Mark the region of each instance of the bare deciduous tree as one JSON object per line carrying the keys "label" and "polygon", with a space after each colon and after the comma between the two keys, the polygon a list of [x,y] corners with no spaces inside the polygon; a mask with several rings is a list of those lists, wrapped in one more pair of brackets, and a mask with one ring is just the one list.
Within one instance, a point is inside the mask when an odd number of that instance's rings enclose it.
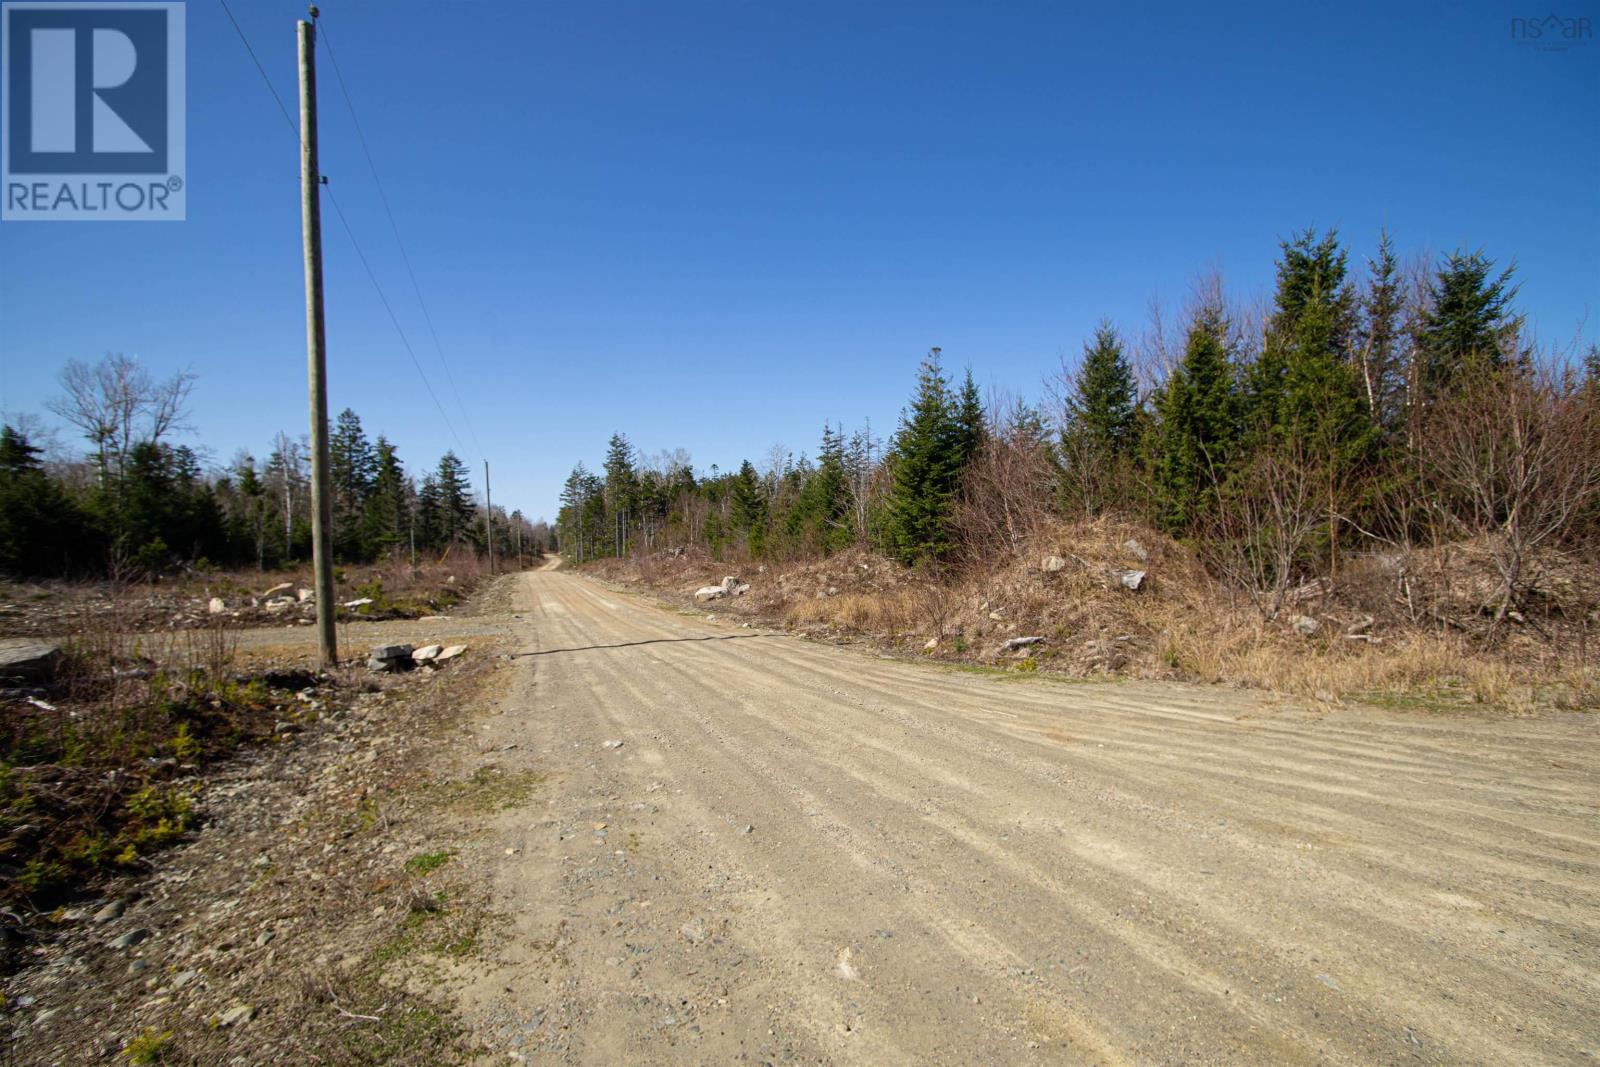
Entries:
{"label": "bare deciduous tree", "polygon": [[1522,605],[1538,579],[1531,569],[1536,551],[1559,543],[1600,490],[1600,421],[1595,400],[1576,375],[1547,361],[1529,366],[1484,367],[1471,374],[1454,393],[1434,399],[1425,424],[1419,454],[1423,468],[1440,491],[1436,506],[1446,522],[1463,535],[1484,539],[1501,584],[1493,605],[1497,622]]}
{"label": "bare deciduous tree", "polygon": [[59,377],[66,396],[50,401],[49,409],[80,430],[92,445],[101,480],[114,471],[120,478],[135,444],[158,443],[168,434],[182,426],[187,413],[186,404],[196,376],[183,370],[158,383],[135,359],[113,352],[92,366],[76,359],[68,362]]}
{"label": "bare deciduous tree", "polygon": [[1242,471],[1214,516],[1204,543],[1213,568],[1237,586],[1246,590],[1265,620],[1275,620],[1283,610],[1291,588],[1297,585],[1310,541],[1324,517],[1321,505],[1321,480],[1318,463],[1308,456],[1304,441],[1287,437],[1259,451]]}

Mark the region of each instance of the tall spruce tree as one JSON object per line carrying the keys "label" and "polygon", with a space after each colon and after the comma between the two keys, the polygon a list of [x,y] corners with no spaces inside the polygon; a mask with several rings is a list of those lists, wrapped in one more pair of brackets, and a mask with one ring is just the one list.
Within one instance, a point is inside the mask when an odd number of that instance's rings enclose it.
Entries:
{"label": "tall spruce tree", "polygon": [[380,435],[375,446],[377,465],[376,473],[364,507],[362,526],[363,553],[369,558],[376,557],[408,539],[409,533],[410,496],[409,487],[395,447]]}
{"label": "tall spruce tree", "polygon": [[1424,319],[1419,340],[1420,382],[1425,400],[1456,384],[1464,372],[1479,367],[1500,367],[1510,354],[1505,350],[1522,321],[1510,307],[1518,289],[1512,282],[1514,266],[1493,277],[1494,264],[1480,252],[1466,253],[1459,250],[1450,255],[1430,286],[1431,308]]}
{"label": "tall spruce tree", "polygon": [[442,456],[435,474],[439,505],[439,537],[443,543],[450,543],[469,537],[473,527],[475,509],[471,497],[471,485],[467,467],[451,450]]}
{"label": "tall spruce tree", "polygon": [[377,472],[377,457],[365,433],[359,415],[347,407],[337,417],[329,437],[329,470],[332,498],[334,550],[339,557],[349,560],[366,558],[362,537],[362,515]]}
{"label": "tall spruce tree", "polygon": [[752,463],[746,459],[733,479],[729,499],[729,519],[731,526],[745,537],[748,550],[752,558],[758,558],[763,554],[768,512],[766,498],[759,478]]}
{"label": "tall spruce tree", "polygon": [[1368,260],[1368,283],[1360,305],[1362,334],[1359,347],[1359,368],[1370,417],[1383,430],[1393,433],[1400,429],[1404,414],[1404,364],[1402,318],[1405,308],[1403,282],[1392,236],[1385,230],[1380,233],[1377,256]]}
{"label": "tall spruce tree", "polygon": [[970,440],[959,418],[957,401],[942,370],[939,349],[934,348],[920,366],[916,392],[909,410],[903,413],[892,451],[893,480],[887,503],[887,532],[892,553],[908,564],[940,560],[951,550],[949,527],[952,507]]}
{"label": "tall spruce tree", "polygon": [[1060,442],[1063,461],[1059,469],[1058,494],[1063,505],[1094,514],[1111,505],[1118,473],[1131,451],[1137,388],[1120,339],[1109,320],[1103,320],[1085,346],[1083,360],[1071,378]]}
{"label": "tall spruce tree", "polygon": [[1228,325],[1221,307],[1202,306],[1189,330],[1183,354],[1156,401],[1159,421],[1153,466],[1159,524],[1174,534],[1188,533],[1211,506],[1215,488],[1225,477],[1238,433],[1238,400],[1235,371],[1228,346]]}

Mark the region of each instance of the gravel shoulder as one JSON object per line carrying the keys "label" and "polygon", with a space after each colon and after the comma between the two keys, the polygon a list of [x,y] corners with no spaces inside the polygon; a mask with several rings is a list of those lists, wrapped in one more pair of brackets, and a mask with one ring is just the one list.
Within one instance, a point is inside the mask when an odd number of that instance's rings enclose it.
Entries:
{"label": "gravel shoulder", "polygon": [[1156,684],[1068,684],[941,671],[672,612],[565,572],[521,575],[512,608],[523,624],[506,703],[481,725],[480,742],[545,783],[530,801],[497,814],[468,848],[504,926],[483,957],[455,969],[446,985],[489,1061],[569,1062],[1138,1063],[1592,1063],[1600,1044],[1600,742],[1592,716],[1498,719],[1319,710],[1239,691]]}

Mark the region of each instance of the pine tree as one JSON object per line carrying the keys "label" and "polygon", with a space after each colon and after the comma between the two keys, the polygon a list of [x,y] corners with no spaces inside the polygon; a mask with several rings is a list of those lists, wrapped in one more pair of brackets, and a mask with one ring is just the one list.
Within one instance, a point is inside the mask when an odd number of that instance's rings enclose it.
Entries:
{"label": "pine tree", "polygon": [[611,527],[611,550],[619,555],[625,553],[628,533],[638,516],[638,482],[633,449],[625,436],[617,432],[611,436],[604,466],[606,510]]}
{"label": "pine tree", "polygon": [[764,550],[767,515],[767,503],[760,481],[752,464],[746,459],[733,480],[730,496],[730,522],[733,527],[744,534],[751,558],[760,558]]}
{"label": "pine tree", "polygon": [[96,544],[87,518],[68,495],[45,473],[39,459],[41,453],[22,432],[8,425],[0,428],[0,573],[18,576],[54,576],[83,568]]}
{"label": "pine tree", "polygon": [[970,368],[967,368],[962,387],[955,401],[955,450],[952,459],[958,469],[964,469],[982,447],[987,431],[981,398]]}
{"label": "pine tree", "polygon": [[377,458],[365,434],[360,419],[352,409],[346,408],[337,416],[329,441],[329,471],[333,503],[333,539],[335,552],[341,558],[351,560],[365,558],[361,527],[363,513],[377,470]]}
{"label": "pine tree", "polygon": [[1214,489],[1224,479],[1237,435],[1238,400],[1234,370],[1227,345],[1227,324],[1220,307],[1203,307],[1188,333],[1184,356],[1171,375],[1158,399],[1159,432],[1155,445],[1154,468],[1159,523],[1172,533],[1189,531],[1209,507]]}
{"label": "pine tree", "polygon": [[949,529],[950,514],[970,439],[959,421],[957,400],[953,398],[936,349],[932,350],[919,369],[917,391],[909,411],[903,414],[892,452],[893,482],[887,505],[887,525],[891,551],[906,564],[943,559],[951,548]]}
{"label": "pine tree", "polygon": [[[1348,254],[1339,246],[1336,231],[1330,231],[1319,240],[1310,228],[1289,241],[1282,241],[1273,311],[1267,323],[1262,352],[1246,375],[1245,420],[1252,431],[1269,431],[1284,419],[1285,389],[1297,361],[1339,359],[1347,349],[1354,313],[1354,298],[1345,284]],[[1308,332],[1302,330],[1302,321],[1309,316],[1316,320]]]}
{"label": "pine tree", "polygon": [[444,544],[468,538],[472,530],[475,510],[471,497],[471,485],[466,465],[451,451],[447,451],[441,459],[435,474],[438,497],[439,537]]}
{"label": "pine tree", "polygon": [[1399,264],[1391,234],[1384,230],[1380,235],[1377,257],[1368,260],[1369,282],[1361,304],[1362,326],[1359,366],[1370,418],[1388,432],[1397,432],[1403,420],[1404,377],[1401,318],[1404,310],[1404,296]]}
{"label": "pine tree", "polygon": [[1124,354],[1120,338],[1109,321],[1102,321],[1085,347],[1083,361],[1071,379],[1060,443],[1062,460],[1058,469],[1058,496],[1063,506],[1078,506],[1091,515],[1112,504],[1119,471],[1131,451],[1136,393],[1131,367]]}
{"label": "pine tree", "polygon": [[377,470],[363,510],[361,539],[364,555],[368,558],[379,556],[395,545],[405,542],[409,535],[409,487],[395,447],[380,435],[375,446]]}
{"label": "pine tree", "polygon": [[1507,362],[1506,347],[1522,320],[1510,310],[1518,288],[1512,284],[1513,267],[1492,278],[1493,263],[1478,252],[1467,254],[1459,250],[1450,256],[1430,286],[1431,308],[1424,319],[1419,340],[1420,379],[1425,400],[1456,384],[1464,371],[1481,366],[1496,368]]}

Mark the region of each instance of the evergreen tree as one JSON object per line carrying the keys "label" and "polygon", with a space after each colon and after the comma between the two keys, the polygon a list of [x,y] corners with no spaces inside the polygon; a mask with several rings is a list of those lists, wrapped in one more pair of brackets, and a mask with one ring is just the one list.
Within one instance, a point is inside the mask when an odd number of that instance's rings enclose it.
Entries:
{"label": "evergreen tree", "polygon": [[33,446],[22,432],[9,425],[0,428],[0,573],[18,576],[53,576],[84,569],[96,544],[86,516],[58,485],[47,477],[40,462],[40,450]]}
{"label": "evergreen tree", "polygon": [[1119,337],[1109,320],[1103,320],[1097,328],[1092,340],[1085,345],[1083,362],[1073,381],[1073,392],[1067,401],[1068,431],[1082,436],[1098,454],[1110,455],[1121,452],[1126,448],[1132,427],[1136,393],[1132,370]]}
{"label": "evergreen tree", "polygon": [[395,447],[380,434],[375,447],[377,470],[364,507],[361,528],[361,540],[364,555],[368,558],[379,556],[394,546],[406,542],[409,536],[409,487]]}
{"label": "evergreen tree", "polygon": [[1170,532],[1179,533],[1189,530],[1210,506],[1211,495],[1226,473],[1237,434],[1238,401],[1234,371],[1227,342],[1227,323],[1219,306],[1208,306],[1200,310],[1187,335],[1184,357],[1172,373],[1157,401],[1159,428],[1153,461],[1159,523]]}
{"label": "evergreen tree", "polygon": [[919,369],[917,391],[910,408],[902,417],[892,453],[893,482],[887,505],[887,531],[892,553],[906,563],[942,559],[951,549],[949,530],[950,514],[970,440],[958,417],[958,405],[944,376],[937,348],[932,350]]}
{"label": "evergreen tree", "polygon": [[962,387],[955,401],[955,442],[952,460],[958,468],[963,470],[981,448],[987,431],[981,398],[970,368],[967,368]]}
{"label": "evergreen tree", "polygon": [[1354,298],[1346,286],[1347,254],[1339,245],[1335,230],[1318,239],[1310,228],[1289,241],[1282,241],[1273,311],[1267,323],[1262,352],[1246,376],[1245,419],[1253,431],[1268,431],[1285,419],[1285,395],[1288,379],[1297,374],[1296,363],[1343,359],[1354,319]]}
{"label": "evergreen tree", "polygon": [[1377,257],[1368,260],[1369,282],[1361,306],[1363,335],[1361,339],[1359,367],[1370,417],[1379,427],[1391,432],[1397,431],[1403,420],[1404,375],[1401,320],[1404,309],[1404,295],[1399,263],[1391,235],[1384,230],[1380,235]]}
{"label": "evergreen tree", "polygon": [[436,550],[446,542],[443,506],[439,483],[436,476],[431,473],[425,475],[417,492],[416,509],[416,536],[418,546]]}
{"label": "evergreen tree", "polygon": [[1057,494],[1063,506],[1081,507],[1088,514],[1097,513],[1112,503],[1117,494],[1115,487],[1131,452],[1136,393],[1131,367],[1124,354],[1121,341],[1111,323],[1103,320],[1085,347],[1083,361],[1071,380],[1061,432]]}
{"label": "evergreen tree", "polygon": [[767,501],[752,462],[745,460],[733,480],[729,501],[731,526],[744,534],[751,558],[760,558],[764,550],[767,515]]}
{"label": "evergreen tree", "polygon": [[620,555],[625,552],[628,531],[638,518],[638,482],[633,449],[625,436],[619,433],[611,436],[604,466],[606,509],[611,531],[610,551]]}
{"label": "evergreen tree", "polygon": [[435,476],[439,502],[440,539],[446,543],[468,538],[472,532],[475,510],[471,497],[471,485],[467,468],[452,450],[446,452],[440,461]]}
{"label": "evergreen tree", "polygon": [[1499,367],[1506,361],[1506,347],[1522,321],[1510,308],[1518,288],[1512,284],[1513,267],[1492,278],[1493,263],[1478,252],[1468,254],[1458,251],[1450,255],[1430,286],[1431,307],[1424,319],[1419,340],[1420,377],[1424,398],[1434,396],[1458,382],[1463,371],[1475,366]]}
{"label": "evergreen tree", "polygon": [[351,560],[366,558],[362,535],[362,521],[366,503],[376,476],[378,464],[377,456],[366,436],[360,419],[352,409],[346,408],[337,417],[329,439],[329,469],[332,497],[334,550],[340,558]]}

